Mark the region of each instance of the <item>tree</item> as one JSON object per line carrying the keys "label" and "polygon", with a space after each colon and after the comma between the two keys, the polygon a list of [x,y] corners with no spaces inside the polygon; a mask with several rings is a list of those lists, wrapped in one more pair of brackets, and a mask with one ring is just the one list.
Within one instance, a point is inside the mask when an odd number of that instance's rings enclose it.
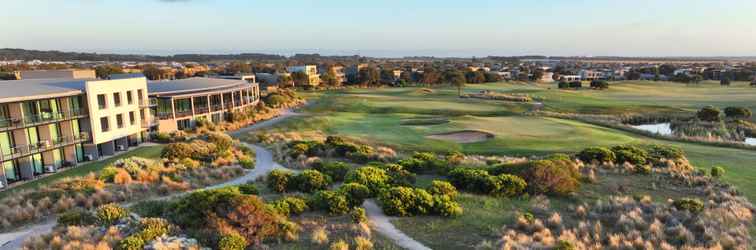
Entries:
{"label": "tree", "polygon": [[101,79],[109,79],[112,74],[119,74],[123,73],[123,71],[119,66],[113,65],[100,65],[95,67],[95,72],[97,77]]}
{"label": "tree", "polygon": [[279,75],[278,80],[279,85],[282,86],[286,87],[288,86],[292,86],[294,85],[294,81],[291,75],[290,75],[282,74],[284,75]]}
{"label": "tree", "polygon": [[466,82],[466,78],[464,74],[458,70],[450,70],[445,72],[445,77],[444,77],[446,81],[457,87],[458,91],[458,96],[462,96],[461,92],[464,87]]}
{"label": "tree", "polygon": [[147,79],[152,80],[161,80],[163,77],[163,71],[156,66],[154,65],[145,65],[143,69],[143,73]]}
{"label": "tree", "polygon": [[395,79],[394,78],[393,70],[386,69],[382,69],[380,72],[380,80],[379,78],[380,83],[385,85],[389,85],[393,84]]}
{"label": "tree", "polygon": [[698,111],[696,115],[697,118],[703,121],[707,121],[712,122],[720,121],[720,116],[721,112],[718,108],[711,106],[707,106]]}
{"label": "tree", "polygon": [[466,81],[470,83],[482,83],[486,81],[485,74],[481,71],[469,71],[465,73],[465,75]]}
{"label": "tree", "polygon": [[421,79],[421,83],[425,84],[430,86],[431,85],[439,83],[442,77],[440,73],[433,68],[432,67],[428,67],[424,69],[420,79]]}
{"label": "tree", "polygon": [[339,86],[340,84],[339,80],[336,77],[330,70],[325,73],[321,75],[321,82],[326,85],[329,86]]}
{"label": "tree", "polygon": [[600,90],[607,89],[609,88],[609,84],[607,81],[599,80],[595,80],[590,83],[591,88]]}
{"label": "tree", "polygon": [[250,64],[236,61],[238,62],[232,62],[228,64],[225,68],[224,72],[231,75],[243,73],[250,73],[252,72],[252,68]]}
{"label": "tree", "polygon": [[380,77],[380,73],[377,68],[376,68],[372,66],[368,66],[363,68],[359,70],[357,81],[358,79],[358,83],[365,85],[374,85],[379,83]]}
{"label": "tree", "polygon": [[720,85],[723,86],[730,86],[731,82],[730,78],[728,77],[723,77],[720,82]]}
{"label": "tree", "polygon": [[485,82],[498,82],[502,80],[502,78],[500,74],[490,72],[486,72],[485,75]]}
{"label": "tree", "polygon": [[535,71],[534,71],[533,75],[533,79],[531,80],[538,81],[543,77],[544,73],[544,71],[542,70],[537,70]]}
{"label": "tree", "polygon": [[295,85],[296,86],[300,86],[307,85],[309,82],[309,78],[307,74],[303,72],[293,72],[295,73],[291,73],[291,77]]}

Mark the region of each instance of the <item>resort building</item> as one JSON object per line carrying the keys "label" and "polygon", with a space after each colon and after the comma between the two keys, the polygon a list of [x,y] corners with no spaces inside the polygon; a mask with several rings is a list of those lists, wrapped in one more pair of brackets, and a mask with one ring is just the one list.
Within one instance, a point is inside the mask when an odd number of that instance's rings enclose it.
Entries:
{"label": "resort building", "polygon": [[305,65],[303,66],[295,66],[287,67],[287,71],[290,73],[295,73],[299,72],[303,73],[307,76],[307,80],[304,84],[311,86],[316,86],[320,84],[320,75],[319,75],[317,70],[317,66],[313,65]]}
{"label": "resort building", "polygon": [[203,119],[218,123],[228,119],[231,112],[240,111],[247,107],[252,107],[258,103],[260,98],[260,89],[257,83],[244,80],[235,80],[212,78],[202,78],[196,77],[178,80],[149,82],[148,87],[149,96],[152,112],[156,118],[151,125],[151,131],[155,132],[166,133],[194,128],[198,120]]}
{"label": "resort building", "polygon": [[54,172],[61,168],[73,166],[80,162],[98,159],[99,157],[113,154],[117,151],[123,151],[144,141],[147,135],[144,121],[149,119],[147,92],[147,82],[144,77],[109,80],[99,80],[92,77],[85,79],[76,79],[76,73],[62,78],[0,81],[0,132],[0,161],[2,165],[0,184],[4,187],[13,182],[32,179],[42,174]]}
{"label": "resort building", "polygon": [[18,80],[41,79],[92,79],[96,78],[96,74],[94,70],[88,69],[66,69],[64,70],[41,70],[19,71],[16,74]]}

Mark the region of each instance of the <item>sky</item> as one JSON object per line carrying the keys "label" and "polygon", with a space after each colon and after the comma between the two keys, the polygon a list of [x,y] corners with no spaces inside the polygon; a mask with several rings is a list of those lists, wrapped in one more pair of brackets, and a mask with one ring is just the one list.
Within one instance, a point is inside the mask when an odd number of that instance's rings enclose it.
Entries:
{"label": "sky", "polygon": [[0,0],[2,7],[0,18],[0,48],[15,48],[87,52],[152,54],[167,55],[181,53],[271,53],[289,55],[295,53],[318,53],[326,55],[359,55],[383,57],[418,56],[448,57],[541,55],[560,56],[756,56],[756,0],[450,0],[130,0]]}

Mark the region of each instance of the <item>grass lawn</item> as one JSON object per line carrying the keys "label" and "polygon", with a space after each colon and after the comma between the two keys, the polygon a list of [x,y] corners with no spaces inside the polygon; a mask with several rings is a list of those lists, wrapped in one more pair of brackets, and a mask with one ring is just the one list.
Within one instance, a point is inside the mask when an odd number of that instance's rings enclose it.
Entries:
{"label": "grass lawn", "polygon": [[154,146],[146,146],[138,148],[132,150],[114,157],[109,158],[105,160],[87,163],[65,171],[47,176],[27,182],[9,189],[0,192],[0,199],[4,198],[11,193],[27,189],[39,188],[39,187],[50,184],[65,178],[83,176],[93,172],[97,172],[108,165],[118,160],[134,156],[152,159],[158,159],[164,146],[160,145]]}

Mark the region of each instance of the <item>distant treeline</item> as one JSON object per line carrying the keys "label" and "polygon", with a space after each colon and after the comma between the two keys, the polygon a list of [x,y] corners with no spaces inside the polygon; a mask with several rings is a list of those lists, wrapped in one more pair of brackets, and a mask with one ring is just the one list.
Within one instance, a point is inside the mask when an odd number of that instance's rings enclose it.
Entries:
{"label": "distant treeline", "polygon": [[199,62],[204,62],[226,60],[253,60],[262,61],[285,60],[286,56],[268,54],[254,53],[230,54],[179,54],[171,56],[138,55],[118,54],[82,53],[74,52],[48,51],[17,49],[4,48],[6,49],[0,49],[0,60],[28,60],[61,61],[134,61],[138,62],[155,61],[175,61],[184,62],[188,61]]}

